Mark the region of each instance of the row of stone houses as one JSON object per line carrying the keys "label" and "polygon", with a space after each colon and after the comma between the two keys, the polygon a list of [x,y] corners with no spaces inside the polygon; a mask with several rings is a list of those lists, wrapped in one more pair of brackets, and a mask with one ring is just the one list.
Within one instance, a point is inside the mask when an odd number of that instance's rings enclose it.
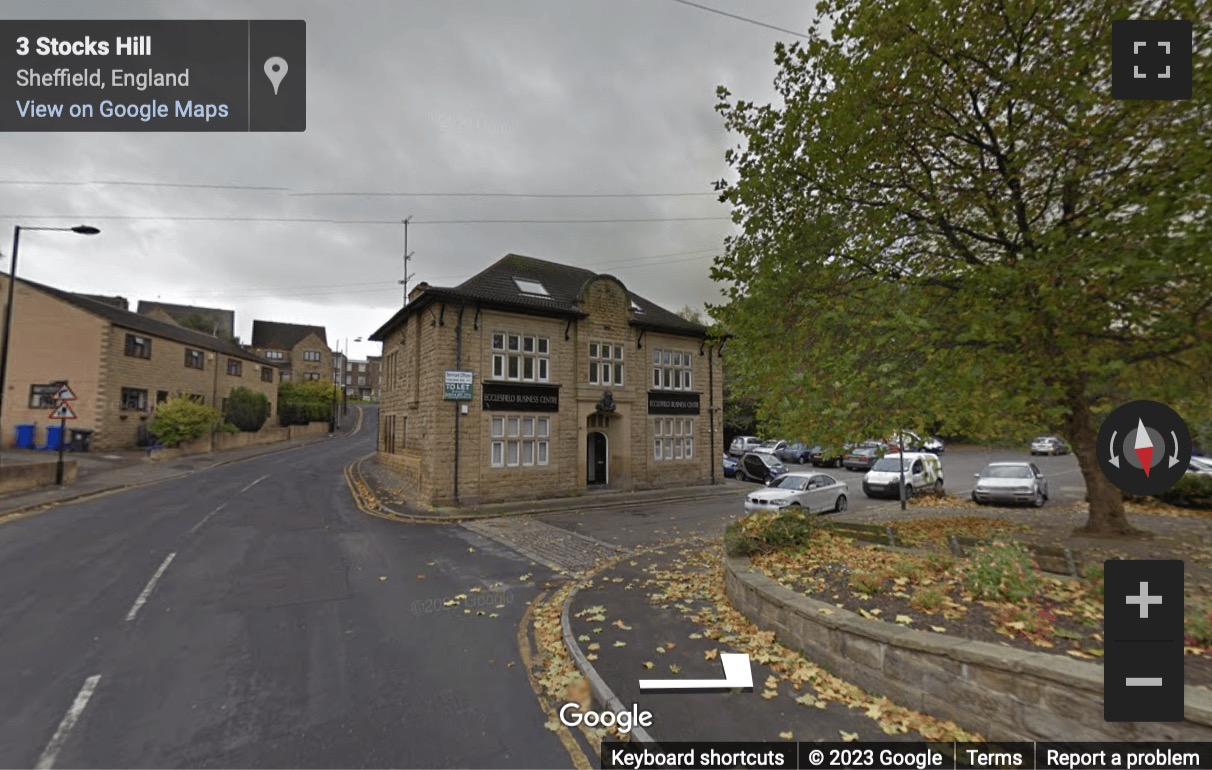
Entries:
{"label": "row of stone houses", "polygon": [[[126,299],[74,293],[18,278],[1,421],[8,446],[18,425],[35,425],[35,445],[45,443],[54,398],[58,383],[67,382],[78,399],[71,404],[77,416],[67,427],[92,431],[91,447],[103,451],[137,446],[145,440],[156,405],[174,397],[189,397],[221,410],[230,391],[241,386],[266,394],[271,404],[271,417],[276,416],[278,383],[290,379],[327,379],[331,359],[324,328],[254,321],[253,345],[243,346],[235,339],[233,311],[158,303],[139,303],[139,312],[132,312]],[[0,292],[7,293],[8,276],[0,276]]]}
{"label": "row of stone houses", "polygon": [[628,490],[715,482],[722,445],[723,382],[718,349],[704,328],[635,294],[614,277],[512,253],[455,288],[421,285],[410,294],[406,305],[369,337],[383,343],[377,461],[398,475],[419,506],[463,505],[496,501],[572,496],[599,489]]}

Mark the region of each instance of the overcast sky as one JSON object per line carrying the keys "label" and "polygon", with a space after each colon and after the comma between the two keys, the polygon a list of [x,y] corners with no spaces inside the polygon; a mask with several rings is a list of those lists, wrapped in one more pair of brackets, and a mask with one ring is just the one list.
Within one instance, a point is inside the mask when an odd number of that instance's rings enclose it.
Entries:
{"label": "overcast sky", "polygon": [[[411,284],[456,285],[510,251],[614,274],[630,289],[673,310],[720,299],[708,269],[732,225],[714,195],[616,198],[323,197],[299,193],[711,193],[711,181],[729,175],[722,154],[734,142],[714,110],[716,86],[726,84],[736,97],[766,102],[774,98],[773,45],[792,36],[669,0],[353,0],[341,2],[1,2],[4,18],[304,19],[308,25],[308,130],[299,134],[65,133],[1,134],[0,226],[97,224],[104,232],[93,238],[34,232],[22,238],[20,276],[62,288],[142,299],[234,309],[241,338],[248,342],[253,318],[325,325],[331,344],[371,333],[402,305],[403,226],[105,220],[101,216],[237,216],[399,220],[410,214]],[[700,4],[799,32],[811,23],[814,5],[804,0],[702,0]],[[424,224],[425,220],[658,218],[717,217],[711,220],[602,224]],[[200,189],[92,184],[101,181],[273,187],[286,191]],[[353,357],[378,354],[377,343],[350,344]],[[17,184],[13,181],[86,182],[82,185]],[[0,237],[7,270],[9,235]]]}

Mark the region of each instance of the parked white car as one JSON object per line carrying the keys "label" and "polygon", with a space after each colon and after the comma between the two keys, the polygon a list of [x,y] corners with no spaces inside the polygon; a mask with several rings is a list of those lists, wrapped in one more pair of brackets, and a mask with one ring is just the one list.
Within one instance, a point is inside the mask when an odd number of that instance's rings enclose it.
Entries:
{"label": "parked white car", "polygon": [[972,499],[979,504],[1001,502],[1028,503],[1041,508],[1048,499],[1048,483],[1040,470],[1033,462],[999,462],[989,464],[978,474],[974,474],[977,481],[972,493]]}
{"label": "parked white car", "polygon": [[876,461],[863,479],[863,491],[869,497],[900,497],[901,470],[903,465],[907,499],[917,491],[935,490],[941,492],[945,486],[941,462],[937,456],[931,453],[915,453],[907,452],[902,456],[898,453],[888,454]]}
{"label": "parked white car", "polygon": [[756,436],[736,436],[731,443],[728,452],[734,456],[739,457],[750,451],[752,451],[758,446],[762,444],[762,440]]}
{"label": "parked white car", "polygon": [[1186,473],[1196,475],[1212,475],[1212,458],[1197,456],[1191,456]]}
{"label": "parked white car", "polygon": [[816,472],[792,472],[780,476],[767,487],[747,495],[743,509],[748,513],[763,511],[771,512],[799,510],[812,513],[841,512],[846,510],[849,493],[848,484],[829,475]]}
{"label": "parked white car", "polygon": [[1055,455],[1068,454],[1069,449],[1065,442],[1059,438],[1054,436],[1044,436],[1034,439],[1031,443],[1031,455]]}

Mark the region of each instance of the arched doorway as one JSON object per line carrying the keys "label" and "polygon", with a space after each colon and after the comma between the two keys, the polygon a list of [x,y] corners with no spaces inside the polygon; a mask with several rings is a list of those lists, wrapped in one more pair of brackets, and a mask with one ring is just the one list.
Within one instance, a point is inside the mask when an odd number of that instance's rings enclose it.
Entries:
{"label": "arched doorway", "polygon": [[587,485],[604,485],[608,483],[608,444],[606,435],[599,431],[592,431],[587,434],[586,450],[587,468]]}

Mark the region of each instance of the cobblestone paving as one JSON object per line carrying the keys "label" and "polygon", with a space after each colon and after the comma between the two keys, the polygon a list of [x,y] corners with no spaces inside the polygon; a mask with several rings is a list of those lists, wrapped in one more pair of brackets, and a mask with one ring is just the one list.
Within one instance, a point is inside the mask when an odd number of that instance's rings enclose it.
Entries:
{"label": "cobblestone paving", "polygon": [[521,517],[510,517],[464,522],[465,528],[503,544],[531,559],[564,573],[578,573],[588,570],[601,560],[619,556],[624,550],[591,537],[582,535],[533,519]]}

